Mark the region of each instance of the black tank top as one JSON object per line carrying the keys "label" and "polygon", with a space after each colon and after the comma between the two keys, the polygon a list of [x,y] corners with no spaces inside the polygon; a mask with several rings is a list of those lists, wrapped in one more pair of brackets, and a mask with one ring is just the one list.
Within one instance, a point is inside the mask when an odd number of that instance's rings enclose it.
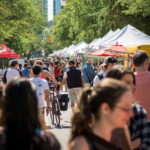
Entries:
{"label": "black tank top", "polygon": [[91,132],[89,132],[87,133],[82,135],[86,140],[89,145],[90,149],[91,150],[123,150],[121,148],[117,148],[116,146],[111,143],[108,142],[100,137],[96,135]]}

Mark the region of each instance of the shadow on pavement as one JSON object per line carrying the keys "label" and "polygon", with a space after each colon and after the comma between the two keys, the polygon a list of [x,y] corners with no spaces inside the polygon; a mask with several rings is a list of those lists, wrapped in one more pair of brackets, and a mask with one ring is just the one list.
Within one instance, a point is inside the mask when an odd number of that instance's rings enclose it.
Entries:
{"label": "shadow on pavement", "polygon": [[55,126],[51,127],[51,129],[56,129],[54,128],[61,129],[66,129],[71,128],[71,125],[63,125],[57,126],[56,124],[52,124]]}

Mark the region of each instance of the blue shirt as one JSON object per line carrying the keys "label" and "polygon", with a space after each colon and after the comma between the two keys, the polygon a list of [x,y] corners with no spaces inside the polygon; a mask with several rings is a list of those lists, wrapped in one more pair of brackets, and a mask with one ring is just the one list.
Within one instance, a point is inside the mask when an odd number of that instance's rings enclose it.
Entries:
{"label": "blue shirt", "polygon": [[86,64],[82,70],[83,74],[83,79],[85,83],[89,83],[89,82],[93,81],[93,80],[95,76],[96,75],[94,70],[90,64]]}
{"label": "blue shirt", "polygon": [[29,78],[30,72],[31,71],[27,68],[24,68],[20,71],[22,72],[22,76],[28,78]]}

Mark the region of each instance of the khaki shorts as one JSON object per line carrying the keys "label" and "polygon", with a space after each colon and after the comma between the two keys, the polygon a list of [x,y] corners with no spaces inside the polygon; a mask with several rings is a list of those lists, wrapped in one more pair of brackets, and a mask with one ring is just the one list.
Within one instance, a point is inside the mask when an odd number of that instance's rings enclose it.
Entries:
{"label": "khaki shorts", "polygon": [[82,88],[72,88],[68,90],[69,94],[68,93],[69,99],[71,102],[71,103],[75,103],[74,104],[78,102],[80,98],[82,90]]}

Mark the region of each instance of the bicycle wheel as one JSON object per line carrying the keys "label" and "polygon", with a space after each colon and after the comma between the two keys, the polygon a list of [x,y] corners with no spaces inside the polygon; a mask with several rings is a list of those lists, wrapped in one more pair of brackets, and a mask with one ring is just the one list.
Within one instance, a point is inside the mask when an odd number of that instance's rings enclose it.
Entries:
{"label": "bicycle wheel", "polygon": [[53,102],[54,114],[56,122],[56,125],[59,126],[60,126],[60,112],[59,105],[56,99],[54,99]]}

